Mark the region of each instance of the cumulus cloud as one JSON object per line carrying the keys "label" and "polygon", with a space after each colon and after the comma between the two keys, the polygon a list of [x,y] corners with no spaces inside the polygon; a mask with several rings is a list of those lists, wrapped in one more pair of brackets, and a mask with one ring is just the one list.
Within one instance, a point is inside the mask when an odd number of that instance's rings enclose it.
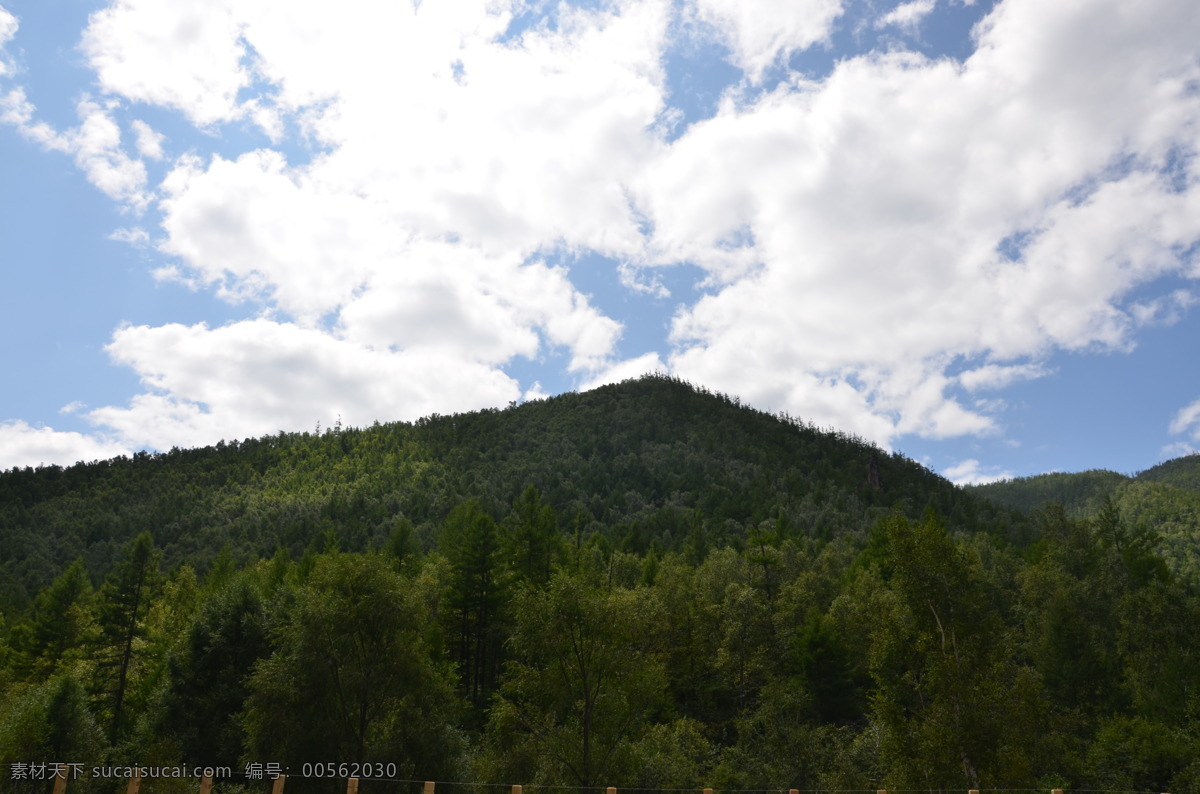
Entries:
{"label": "cumulus cloud", "polygon": [[583,383],[580,387],[581,391],[591,390],[607,384],[616,383],[648,374],[659,372],[665,372],[667,369],[656,353],[650,352],[637,357],[612,363]]}
{"label": "cumulus cloud", "polygon": [[226,3],[197,0],[163,3],[152,0],[119,0],[92,15],[80,45],[103,90],[132,100],[178,109],[200,126],[236,118],[244,112],[237,102],[238,91],[249,84],[251,77],[241,60],[248,55],[240,36],[240,25]]}
{"label": "cumulus cloud", "polygon": [[794,52],[804,50],[828,39],[834,21],[843,14],[842,0],[796,0],[786,3],[779,3],[772,0],[693,0],[693,11],[699,19],[713,27],[719,37],[730,49],[732,62],[744,71],[751,83],[758,83],[766,70]]}
{"label": "cumulus cloud", "polygon": [[941,474],[957,485],[979,485],[1013,478],[1012,472],[1002,471],[995,467],[985,467],[977,459],[967,459],[945,469]]}
{"label": "cumulus cloud", "polygon": [[70,465],[80,461],[89,461],[109,458],[131,453],[129,447],[125,444],[72,431],[57,431],[48,427],[33,427],[20,420],[0,421],[0,472],[15,467],[47,465]]}
{"label": "cumulus cloud", "polygon": [[[904,432],[938,436],[995,431],[995,419],[955,400],[946,371],[955,360],[986,361],[1013,376],[1037,374],[1031,367],[1050,350],[1128,349],[1140,312],[1122,304],[1132,289],[1168,274],[1189,275],[1188,249],[1200,238],[1200,176],[1195,157],[1200,114],[1194,34],[1200,27],[1200,8],[1166,0],[1146,5],[1127,21],[1107,3],[1041,3],[1013,0],[999,5],[978,29],[977,52],[963,64],[904,53],[874,54],[842,61],[824,82],[784,85],[746,107],[724,104],[714,119],[693,126],[645,170],[635,195],[654,228],[651,246],[660,261],[691,261],[708,269],[721,288],[675,315],[671,368],[763,404],[855,430],[885,444]],[[979,387],[1002,372],[985,368],[960,383]]]}
{"label": "cumulus cloud", "polygon": [[[96,408],[86,415],[133,445],[167,446],[310,425],[340,412],[351,423],[494,405],[542,392],[502,373],[510,360],[564,350],[567,373],[583,388],[662,368],[757,404],[849,430],[886,445],[907,433],[937,438],[998,432],[997,402],[972,395],[1049,374],[1041,365],[1054,350],[1130,349],[1137,328],[1178,318],[1194,304],[1191,289],[1157,297],[1148,286],[1164,276],[1200,278],[1194,244],[1200,237],[1200,62],[1194,49],[1200,6],[1181,0],[1000,1],[974,32],[975,53],[963,63],[900,51],[845,57],[819,82],[791,74],[774,86],[791,54],[825,44],[844,11],[841,0],[617,0],[597,8],[546,7],[553,18],[509,34],[524,4],[487,0],[414,3],[360,0],[340,6],[336,26],[317,0],[279,4],[261,0],[115,1],[91,16],[81,46],[102,94],[79,102],[80,127],[61,132],[42,122],[19,87],[0,97],[0,116],[44,148],[69,153],[96,186],[125,206],[156,211],[157,275],[249,305],[260,319],[214,328],[198,324],[118,329],[108,354],[140,375],[146,390],[125,405]],[[578,289],[560,262],[592,251],[615,263],[625,288],[666,295],[660,269],[687,262],[705,270],[701,298],[678,306],[663,347],[632,358],[619,347],[624,328]],[[721,40],[745,78],[714,113],[671,140],[664,130],[668,48],[699,27]],[[151,187],[143,161],[165,159],[162,134],[127,113],[139,103],[174,110],[215,139],[227,125],[258,125],[273,143],[253,150],[202,144],[164,164],[165,179]],[[912,29],[937,8],[934,0],[915,0],[891,8],[878,23]],[[139,227],[117,236],[145,246],[151,236]],[[0,13],[0,46],[15,26]]]}
{"label": "cumulus cloud", "polygon": [[122,147],[121,131],[112,114],[113,107],[85,97],[76,104],[76,111],[81,124],[62,133],[43,121],[34,121],[36,109],[27,99],[24,90],[19,87],[10,90],[0,101],[0,121],[16,126],[22,134],[46,150],[71,155],[90,183],[111,198],[140,213],[152,199],[147,189],[148,178],[145,166],[140,160],[130,157]]}
{"label": "cumulus cloud", "polygon": [[253,436],[285,429],[305,428],[340,415],[348,425],[365,425],[377,419],[413,419],[436,412],[445,413],[507,403],[520,397],[518,384],[494,368],[444,357],[430,351],[387,351],[339,340],[317,330],[262,319],[209,328],[205,325],[128,326],[117,331],[107,350],[115,362],[132,368],[148,388],[125,407],[107,406],[86,413],[91,422],[112,429],[130,444],[159,447],[192,446],[224,438]]}
{"label": "cumulus cloud", "polygon": [[880,17],[875,23],[875,27],[879,29],[894,26],[913,33],[919,26],[922,20],[932,12],[936,6],[936,0],[913,0],[910,2],[902,3]]}
{"label": "cumulus cloud", "polygon": [[[330,377],[329,400],[349,381],[330,366],[339,356],[359,363],[358,376],[426,384],[422,390],[390,389],[388,401],[374,400],[340,411],[348,422],[505,403],[520,396],[520,388],[499,369],[515,356],[535,358],[555,347],[567,350],[567,369],[583,380],[611,367],[622,328],[573,287],[565,268],[546,263],[539,250],[589,250],[626,258],[636,257],[643,241],[624,184],[658,144],[647,131],[663,108],[660,54],[671,10],[666,2],[625,2],[597,12],[561,8],[558,26],[533,28],[507,44],[497,42],[513,14],[495,3],[409,4],[365,2],[348,7],[345,25],[328,26],[323,4],[296,3],[281,20],[273,3],[238,3],[211,25],[191,26],[191,9],[121,2],[93,19],[84,44],[107,89],[128,99],[177,107],[200,125],[238,116],[234,87],[252,78],[269,82],[272,92],[245,101],[264,113],[288,114],[329,151],[298,167],[275,149],[258,149],[234,157],[187,155],[174,162],[161,186],[162,235],[158,250],[176,259],[155,274],[266,307],[269,315],[292,319],[249,334],[244,327],[123,329],[108,348],[113,360],[141,373],[150,390],[127,405],[93,410],[91,420],[146,443],[173,444],[180,440],[310,425],[315,407],[280,412],[273,389],[259,383],[271,369],[270,347],[253,347],[254,365],[213,374],[230,386],[215,397],[186,364],[207,358],[169,353],[174,344],[229,350],[267,336],[286,347],[302,337],[312,351],[343,351],[294,362],[312,377]],[[198,38],[177,66],[192,71],[136,79],[121,66],[154,57],[159,37],[185,28]],[[159,139],[136,127],[148,157]],[[253,407],[265,394],[271,420]]]}
{"label": "cumulus cloud", "polygon": [[158,160],[162,159],[164,155],[162,145],[165,136],[151,128],[145,121],[135,120],[130,124],[136,136],[136,143],[139,153],[147,159]]}

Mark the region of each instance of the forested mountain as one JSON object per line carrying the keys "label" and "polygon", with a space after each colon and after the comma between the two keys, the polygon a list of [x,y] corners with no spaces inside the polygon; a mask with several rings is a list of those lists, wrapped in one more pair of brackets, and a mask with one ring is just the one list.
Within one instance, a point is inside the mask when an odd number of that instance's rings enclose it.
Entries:
{"label": "forested mountain", "polygon": [[[362,794],[413,791],[412,780],[500,785],[682,789],[858,789],[1079,788],[1200,794],[1200,595],[1189,568],[1161,550],[1180,512],[1162,499],[1106,498],[1103,490],[1027,514],[958,488],[903,456],[661,376],[507,408],[368,428],[275,436],[70,467],[11,471],[0,475],[0,551],[4,587],[0,652],[0,772],[9,791],[49,792],[32,764],[75,761],[88,771],[68,792],[124,791],[124,782],[89,773],[94,767],[185,763],[232,767],[237,777],[218,781],[217,792],[268,792],[271,783],[246,774],[277,766],[288,773],[287,792],[340,792],[356,768]],[[1186,464],[1135,484],[1185,495]],[[142,793],[195,791],[195,781],[145,780]]]}
{"label": "forested mountain", "polygon": [[1051,504],[1061,505],[1073,518],[1088,519],[1097,516],[1109,502],[1131,526],[1153,530],[1158,540],[1158,552],[1172,569],[1195,581],[1200,581],[1200,454],[1193,454],[1165,462],[1133,476],[1102,470],[1095,470],[1077,473],[1053,473],[969,487],[968,491],[986,498],[1000,505],[1028,513]]}
{"label": "forested mountain", "polygon": [[654,542],[658,552],[742,543],[747,531],[768,520],[780,520],[787,532],[825,538],[866,530],[892,507],[915,519],[929,506],[967,531],[1020,533],[1022,520],[962,492],[915,462],[834,431],[822,431],[797,420],[765,414],[667,377],[650,377],[579,394],[573,393],[512,407],[357,429],[336,427],[317,434],[286,434],[74,466],[15,470],[0,475],[0,579],[7,602],[21,607],[71,561],[82,557],[93,578],[102,577],[119,558],[121,546],[141,532],[151,532],[167,566],[188,563],[203,573],[223,548],[240,564],[282,549],[295,558],[330,532],[344,552],[380,548],[400,526],[428,552],[451,508],[471,498],[497,518],[530,484],[582,540],[597,534],[621,550],[644,554]]}

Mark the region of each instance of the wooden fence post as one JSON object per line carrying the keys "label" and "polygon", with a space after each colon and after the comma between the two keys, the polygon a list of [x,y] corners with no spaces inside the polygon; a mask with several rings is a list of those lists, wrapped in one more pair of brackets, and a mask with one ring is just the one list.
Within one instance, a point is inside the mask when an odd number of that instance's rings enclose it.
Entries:
{"label": "wooden fence post", "polygon": [[511,794],[522,794],[523,787],[519,784],[516,784],[511,787]]}
{"label": "wooden fence post", "polygon": [[359,778],[353,777],[348,779],[347,794],[357,794],[358,790]]}
{"label": "wooden fence post", "polygon": [[53,789],[53,794],[65,794],[67,781],[67,776],[70,768],[66,765],[60,765],[56,767],[55,777],[55,781]]}
{"label": "wooden fence post", "polygon": [[1063,794],[1063,790],[1061,789],[1052,789],[1051,794]]}
{"label": "wooden fence post", "polygon": [[614,787],[607,787],[606,790],[606,794],[617,794],[617,789]]}
{"label": "wooden fence post", "polygon": [[212,786],[212,780],[211,776],[206,775],[202,777],[199,792],[199,794],[210,794]]}
{"label": "wooden fence post", "polygon": [[435,785],[436,785],[434,781],[425,781],[423,788],[423,794],[435,794]]}
{"label": "wooden fence post", "polygon": [[141,778],[140,774],[135,774],[135,776],[131,777],[125,794],[137,794],[140,790]]}
{"label": "wooden fence post", "polygon": [[283,794],[286,776],[281,774],[275,778],[272,790],[272,794]]}

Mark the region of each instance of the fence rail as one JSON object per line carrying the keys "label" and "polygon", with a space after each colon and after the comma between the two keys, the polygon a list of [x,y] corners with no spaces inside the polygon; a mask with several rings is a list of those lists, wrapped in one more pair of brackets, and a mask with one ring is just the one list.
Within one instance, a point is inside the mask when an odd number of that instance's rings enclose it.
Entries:
{"label": "fence rail", "polygon": [[[969,794],[1022,792],[1029,794],[1065,794],[1064,789],[967,789],[911,790],[907,789],[841,790],[802,790],[794,789],[721,789],[721,794],[824,794],[930,794],[934,791],[945,792],[949,791]],[[672,792],[680,794],[714,794],[714,788],[692,789],[658,789],[605,787],[551,786],[511,784],[441,783],[445,788],[464,786],[476,789],[509,789],[508,794],[524,794],[525,788],[559,790],[613,794],[636,792]],[[61,764],[54,772],[52,794],[68,794],[69,767]],[[438,794],[437,781],[415,781],[386,778],[362,778],[361,781],[380,780],[421,786],[421,794]],[[285,794],[287,775],[279,774],[271,778],[271,794]],[[213,775],[202,775],[199,780],[198,794],[213,794],[214,780]],[[125,794],[140,794],[143,779],[139,774],[128,778]],[[1165,792],[1088,791],[1076,790],[1071,794],[1170,794]],[[360,777],[347,777],[346,782],[346,794],[359,794]]]}

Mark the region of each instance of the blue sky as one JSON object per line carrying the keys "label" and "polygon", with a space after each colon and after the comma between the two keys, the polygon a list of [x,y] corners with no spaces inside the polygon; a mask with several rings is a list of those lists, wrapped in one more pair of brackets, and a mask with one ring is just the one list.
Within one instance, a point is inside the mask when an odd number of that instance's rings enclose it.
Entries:
{"label": "blue sky", "polygon": [[1200,7],[1190,0],[911,0],[624,0],[554,3],[532,0],[358,1],[337,6],[305,0],[80,1],[0,0],[0,327],[5,384],[0,389],[0,468],[83,460],[331,424],[338,416],[351,426],[494,406],[662,371],[898,449],[959,482],[1100,466],[1130,473],[1200,447],[1200,55]]}

